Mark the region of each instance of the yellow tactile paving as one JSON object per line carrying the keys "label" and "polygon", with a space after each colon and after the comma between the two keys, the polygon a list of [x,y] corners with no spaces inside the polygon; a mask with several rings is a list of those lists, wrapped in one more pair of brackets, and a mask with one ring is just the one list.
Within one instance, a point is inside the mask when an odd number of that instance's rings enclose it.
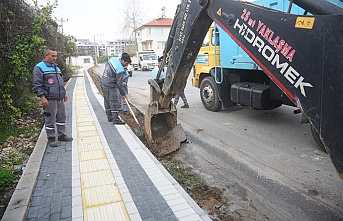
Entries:
{"label": "yellow tactile paving", "polygon": [[82,127],[91,126],[95,126],[94,122],[79,122],[78,124],[77,122],[77,127]]}
{"label": "yellow tactile paving", "polygon": [[93,207],[85,210],[88,218],[88,221],[100,221],[98,220],[105,221],[123,221],[128,220],[127,214],[126,216],[125,214],[125,210],[126,210],[123,204],[119,203],[111,203],[113,204],[103,205],[105,206]]}
{"label": "yellow tactile paving", "polygon": [[102,150],[102,145],[98,143],[81,143],[83,144],[78,144],[78,148],[82,153],[85,152],[93,151],[98,150]]}
{"label": "yellow tactile paving", "polygon": [[119,201],[117,200],[121,198],[119,190],[117,186],[113,185],[105,185],[107,186],[102,186],[91,188],[89,188],[85,189],[85,200],[86,198],[85,205],[88,207],[97,206],[112,203],[118,202]]}
{"label": "yellow tactile paving", "polygon": [[87,101],[84,89],[84,78],[78,78],[76,83],[75,100],[76,122],[77,136],[78,156],[80,168],[81,190],[82,197],[83,219],[85,221],[102,220],[102,221],[111,220],[129,220],[129,217],[125,207],[120,193],[103,147],[101,141],[97,128],[94,123],[94,119]]}
{"label": "yellow tactile paving", "polygon": [[104,159],[106,157],[104,151],[101,149],[97,149],[95,150],[84,150],[79,153],[79,158],[81,162],[80,163],[84,161],[87,161],[99,159]]}
{"label": "yellow tactile paving", "polygon": [[77,122],[92,122],[93,121],[92,116],[91,114],[85,114],[81,116],[77,116]]}
{"label": "yellow tactile paving", "polygon": [[85,188],[90,187],[88,188],[104,185],[115,184],[115,180],[113,176],[112,172],[109,168],[108,170],[98,171],[97,171],[86,173],[81,174],[81,178],[83,187]]}
{"label": "yellow tactile paving", "polygon": [[80,131],[79,130],[78,135],[83,138],[86,137],[93,137],[98,135],[96,130],[91,130],[93,131]]}
{"label": "yellow tactile paving", "polygon": [[96,130],[96,126],[94,125],[89,125],[81,126],[81,124],[78,128],[78,132],[88,131],[92,131]]}
{"label": "yellow tactile paving", "polygon": [[87,108],[87,106],[83,106],[85,107],[79,108],[76,109],[78,113],[80,116],[77,117],[80,117],[84,115],[90,115],[89,111],[85,108]]}
{"label": "yellow tactile paving", "polygon": [[86,144],[101,143],[101,141],[99,136],[95,136],[89,137],[91,136],[85,137],[79,137],[78,135],[78,145],[79,143],[82,144]]}
{"label": "yellow tactile paving", "polygon": [[107,169],[108,165],[107,165],[108,163],[106,159],[99,158],[101,159],[89,160],[83,160],[80,163],[80,172],[83,173],[93,172],[96,171],[103,170]]}

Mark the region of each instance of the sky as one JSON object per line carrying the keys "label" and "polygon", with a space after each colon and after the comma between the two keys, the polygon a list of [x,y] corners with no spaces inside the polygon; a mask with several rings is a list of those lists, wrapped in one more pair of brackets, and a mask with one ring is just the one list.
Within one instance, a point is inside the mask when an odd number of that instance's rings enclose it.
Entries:
{"label": "sky", "polygon": [[[58,6],[54,10],[52,17],[56,19],[59,25],[63,24],[63,31],[64,35],[71,35],[79,39],[87,39],[94,40],[98,42],[127,38],[130,36],[123,36],[122,30],[124,13],[122,12],[125,8],[125,0],[58,0]],[[165,7],[165,13],[167,18],[173,18],[176,10],[177,5],[181,3],[181,0],[136,0],[139,1],[142,8],[142,14],[144,18],[146,18],[144,22],[146,23],[160,16],[162,7]],[[45,5],[49,2],[54,4],[54,0],[38,0],[38,5]],[[32,4],[32,0],[25,0],[27,3]],[[60,30],[62,30],[62,25]]]}

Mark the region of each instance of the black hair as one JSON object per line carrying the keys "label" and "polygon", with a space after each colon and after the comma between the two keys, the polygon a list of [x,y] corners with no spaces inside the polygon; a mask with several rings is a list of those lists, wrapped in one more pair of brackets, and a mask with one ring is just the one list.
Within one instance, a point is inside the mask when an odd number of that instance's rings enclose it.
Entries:
{"label": "black hair", "polygon": [[47,48],[44,55],[47,56],[50,52],[51,51],[56,51],[55,48],[51,47],[50,47],[48,48]]}
{"label": "black hair", "polygon": [[123,54],[122,52],[121,59],[125,62],[131,63],[132,62],[129,54],[124,52]]}
{"label": "black hair", "polygon": [[158,62],[162,62],[164,57],[162,56],[158,58]]}

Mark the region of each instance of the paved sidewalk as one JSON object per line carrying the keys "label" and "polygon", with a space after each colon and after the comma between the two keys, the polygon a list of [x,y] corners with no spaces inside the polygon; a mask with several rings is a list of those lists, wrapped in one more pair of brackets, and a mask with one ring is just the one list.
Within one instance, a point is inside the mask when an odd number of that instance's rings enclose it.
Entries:
{"label": "paved sidewalk", "polygon": [[198,206],[138,139],[127,125],[114,125],[108,122],[103,107],[103,98],[97,90],[86,70],[80,69],[76,75],[67,83],[67,94],[70,100],[66,103],[67,121],[67,133],[75,139],[71,142],[59,142],[59,147],[53,148],[47,145],[45,130],[43,129],[33,153],[30,158],[2,220],[54,220],[100,221],[111,220],[150,220],[160,221],[165,220],[182,220],[186,221],[201,220],[210,220],[204,211]]}

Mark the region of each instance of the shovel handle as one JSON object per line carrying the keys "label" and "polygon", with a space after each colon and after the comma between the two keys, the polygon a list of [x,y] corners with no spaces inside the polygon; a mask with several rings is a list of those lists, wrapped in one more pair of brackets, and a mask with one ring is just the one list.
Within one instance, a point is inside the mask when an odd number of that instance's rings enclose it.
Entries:
{"label": "shovel handle", "polygon": [[131,107],[129,102],[128,101],[126,97],[125,96],[125,100],[127,104],[127,106],[128,106],[130,111],[134,118],[137,124],[140,125]]}

